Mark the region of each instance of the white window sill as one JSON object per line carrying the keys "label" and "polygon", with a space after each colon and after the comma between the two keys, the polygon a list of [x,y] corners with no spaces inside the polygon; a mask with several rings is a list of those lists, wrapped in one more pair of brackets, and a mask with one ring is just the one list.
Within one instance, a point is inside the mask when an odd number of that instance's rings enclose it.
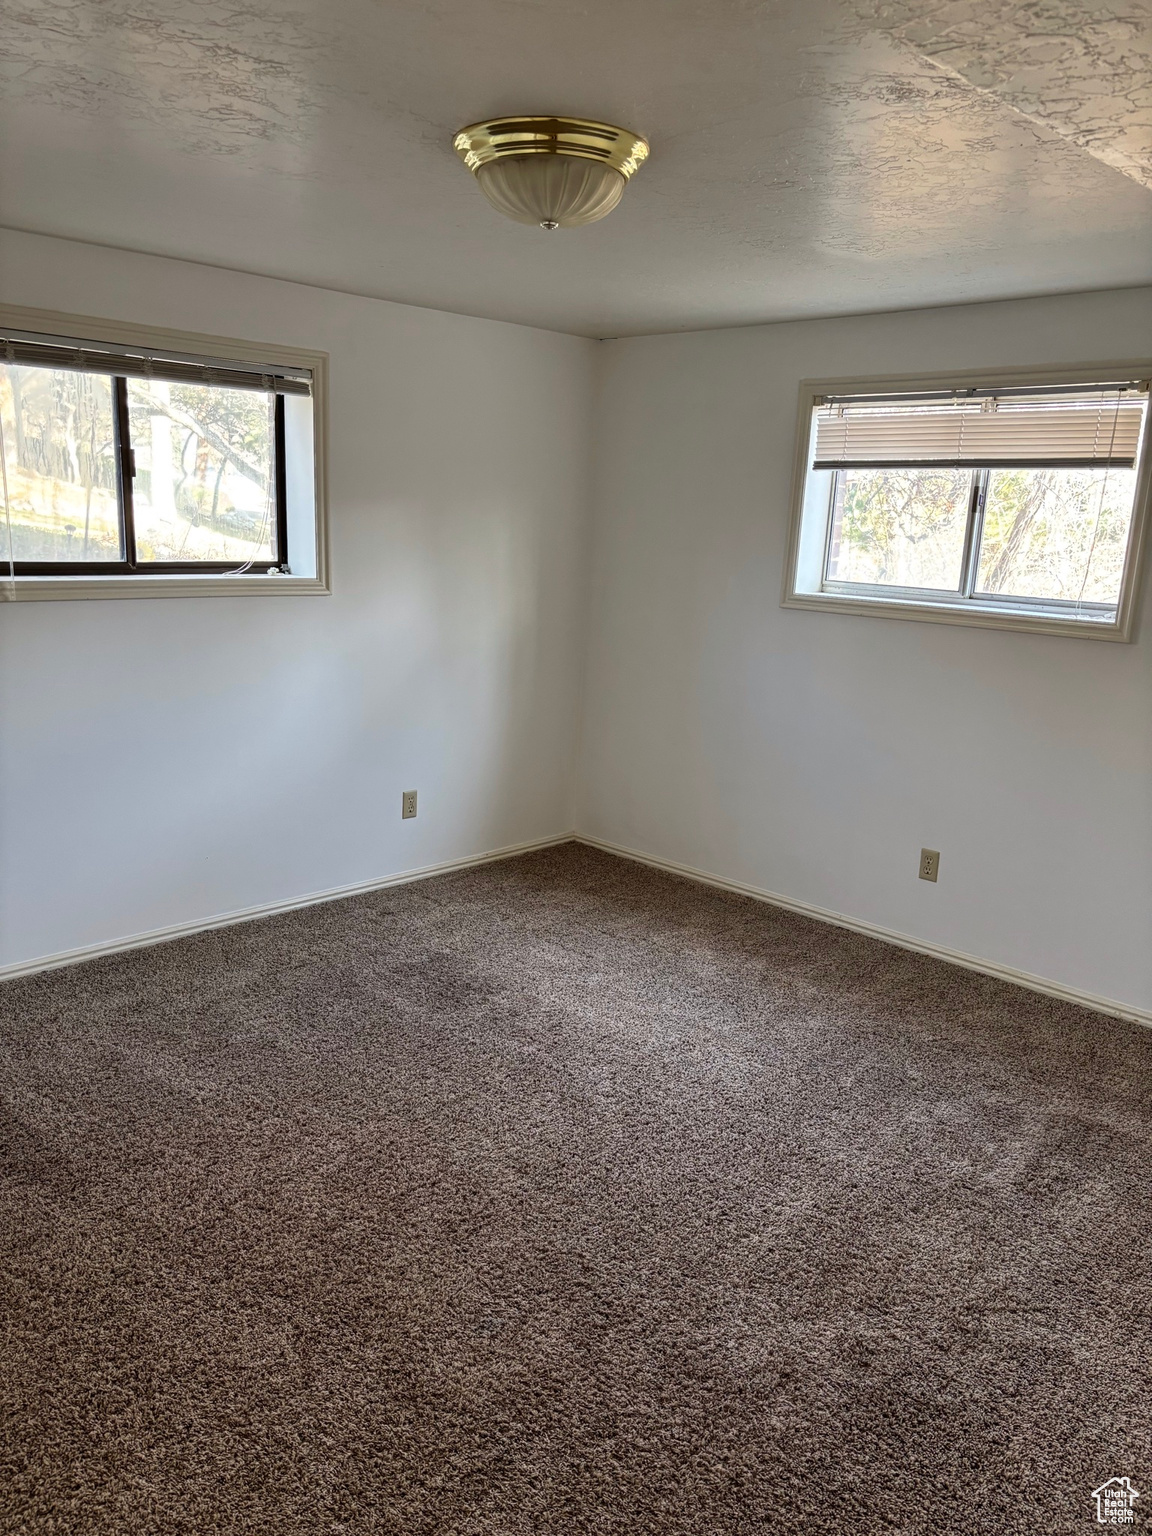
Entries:
{"label": "white window sill", "polygon": [[955,603],[884,597],[858,596],[827,592],[792,592],[784,598],[782,606],[820,611],[999,629],[1118,641],[1130,641],[1130,622],[1126,627],[1117,619],[1077,618],[1058,612],[993,605],[981,605],[968,601]]}
{"label": "white window sill", "polygon": [[184,573],[129,576],[112,575],[76,577],[39,576],[17,576],[13,582],[0,566],[0,601],[20,601],[227,596],[279,596],[329,593],[330,588],[317,577],[256,574],[233,576],[216,573],[201,575]]}

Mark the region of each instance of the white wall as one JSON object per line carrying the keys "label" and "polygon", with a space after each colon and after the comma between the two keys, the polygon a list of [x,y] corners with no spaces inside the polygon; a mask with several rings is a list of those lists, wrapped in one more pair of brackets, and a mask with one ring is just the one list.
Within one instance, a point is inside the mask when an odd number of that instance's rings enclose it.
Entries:
{"label": "white wall", "polygon": [[[583,637],[590,380],[594,342],[40,237],[0,234],[0,301],[329,351],[331,595],[0,604],[0,964],[9,964],[565,832],[572,827],[572,764]],[[419,818],[400,821],[400,793],[419,790]]]}
{"label": "white wall", "polygon": [[[1136,1007],[1152,1010],[1152,611],[1146,602],[1135,645],[782,609],[780,605],[799,380],[803,378],[1121,359],[1152,355],[1152,289],[611,342],[600,346],[592,589],[578,826],[581,832]],[[916,879],[920,846],[942,850],[939,884]]]}
{"label": "white wall", "polygon": [[[333,595],[0,604],[0,966],[563,833],[571,827],[631,848],[1148,1010],[1152,1000],[1152,609],[1132,646],[781,609],[797,384],[802,377],[1085,361],[1152,353],[1152,290],[597,343],[61,241],[0,233],[0,301],[323,349],[331,353],[330,484]],[[942,849],[940,884],[915,879],[920,845]],[[584,710],[578,808],[574,809],[575,722]],[[420,817],[400,822],[399,793],[419,789]]]}

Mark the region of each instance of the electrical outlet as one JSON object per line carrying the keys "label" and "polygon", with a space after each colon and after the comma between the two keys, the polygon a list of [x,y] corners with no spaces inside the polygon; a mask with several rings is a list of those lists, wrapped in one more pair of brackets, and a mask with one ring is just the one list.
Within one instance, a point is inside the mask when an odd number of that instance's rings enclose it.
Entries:
{"label": "electrical outlet", "polygon": [[402,819],[410,819],[417,817],[417,790],[402,792]]}
{"label": "electrical outlet", "polygon": [[922,848],[920,854],[919,869],[918,873],[920,879],[932,882],[937,882],[940,857],[939,851]]}

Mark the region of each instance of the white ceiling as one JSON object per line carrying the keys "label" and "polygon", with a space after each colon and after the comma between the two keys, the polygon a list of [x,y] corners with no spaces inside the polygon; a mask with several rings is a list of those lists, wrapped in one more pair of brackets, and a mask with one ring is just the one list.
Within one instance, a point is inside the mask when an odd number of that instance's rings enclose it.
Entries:
{"label": "white ceiling", "polygon": [[[0,222],[15,227],[188,258],[372,295],[592,335],[616,335],[1143,283],[1152,280],[1152,0],[569,0],[0,0]],[[450,149],[453,132],[467,122],[510,111],[568,112],[612,120],[648,136],[653,153],[603,224],[546,235],[495,214]]]}

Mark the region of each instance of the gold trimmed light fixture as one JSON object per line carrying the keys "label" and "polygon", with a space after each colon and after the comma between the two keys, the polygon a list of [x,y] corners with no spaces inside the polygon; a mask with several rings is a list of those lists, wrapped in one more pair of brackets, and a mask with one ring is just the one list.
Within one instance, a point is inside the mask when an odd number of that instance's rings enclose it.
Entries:
{"label": "gold trimmed light fixture", "polygon": [[620,202],[627,181],[649,154],[648,142],[632,132],[608,124],[573,117],[521,116],[493,119],[468,126],[455,135],[454,148],[474,174],[490,204],[514,220],[552,230],[587,224],[605,217]]}

